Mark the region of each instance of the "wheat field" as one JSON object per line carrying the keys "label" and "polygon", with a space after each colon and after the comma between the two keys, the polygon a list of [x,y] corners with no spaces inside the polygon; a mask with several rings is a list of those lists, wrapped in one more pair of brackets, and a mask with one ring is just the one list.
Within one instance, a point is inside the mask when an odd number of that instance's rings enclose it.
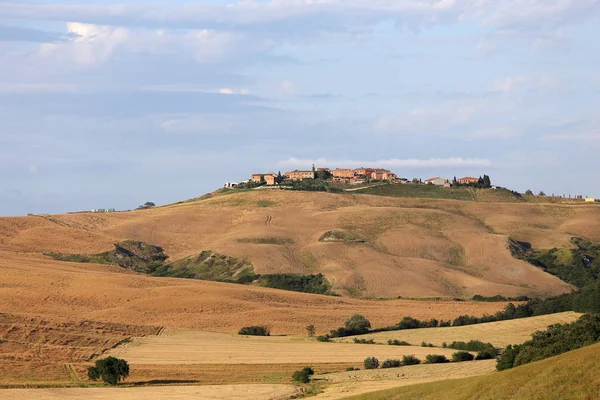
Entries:
{"label": "wheat field", "polygon": [[[550,325],[558,323],[572,323],[582,315],[574,312],[560,313],[533,317],[465,326],[419,329],[383,332],[358,336],[367,339],[374,339],[376,343],[386,344],[388,340],[398,340],[405,341],[411,344],[417,345],[424,341],[440,347],[444,342],[449,344],[454,341],[461,341],[478,340],[491,343],[497,347],[505,347],[510,344],[520,344],[530,339],[533,332],[546,329]],[[352,337],[333,339],[340,342],[352,342]]]}

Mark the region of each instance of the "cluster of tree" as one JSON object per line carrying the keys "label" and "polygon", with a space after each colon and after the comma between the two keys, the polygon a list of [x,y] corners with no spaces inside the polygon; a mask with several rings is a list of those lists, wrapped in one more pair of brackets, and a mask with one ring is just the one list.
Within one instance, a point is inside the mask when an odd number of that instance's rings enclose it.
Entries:
{"label": "cluster of tree", "polygon": [[477,340],[470,340],[469,342],[459,341],[455,341],[449,344],[443,343],[442,347],[460,350],[471,351],[481,351],[487,348],[495,348],[491,343],[485,343],[481,341]]}
{"label": "cluster of tree", "polygon": [[[529,189],[525,191],[525,195],[532,196],[534,196],[534,194],[532,190]],[[538,195],[538,196],[543,197],[547,196],[546,195],[544,191],[540,191]]]}
{"label": "cluster of tree", "polygon": [[246,326],[248,327],[243,327],[239,330],[238,334],[240,335],[253,336],[270,336],[270,330],[265,326]]}
{"label": "cluster of tree", "polygon": [[330,295],[334,295],[331,291],[331,285],[322,273],[312,275],[284,274],[271,274],[258,276],[257,282],[260,286],[285,290],[308,293]]}
{"label": "cluster of tree", "polygon": [[141,210],[153,208],[157,205],[153,202],[147,202],[142,205],[136,208],[136,210]]}
{"label": "cluster of tree", "polygon": [[374,339],[363,339],[353,338],[353,342],[356,344],[376,344],[376,343]]}
{"label": "cluster of tree", "polygon": [[343,327],[338,328],[333,330],[327,335],[324,336],[328,338],[343,337],[357,335],[368,333],[371,327],[371,323],[364,316],[359,314],[355,314],[346,320]]}
{"label": "cluster of tree", "polygon": [[[421,363],[421,360],[412,355],[404,355],[402,360],[392,359],[388,359],[381,363],[381,369],[392,368],[397,368],[403,366],[416,365]],[[379,368],[380,364],[379,360],[375,357],[369,357],[364,360],[363,365],[365,369],[375,369]]]}
{"label": "cluster of tree", "polygon": [[555,248],[548,250],[531,250],[524,258],[525,260],[549,273],[558,277],[562,280],[581,288],[594,281],[600,279],[600,246],[578,238],[573,238],[572,242],[577,245],[577,249]]}
{"label": "cluster of tree", "polygon": [[286,186],[292,190],[303,191],[330,192],[343,192],[343,190],[341,189],[331,187],[327,181],[322,179],[303,179],[305,180],[297,181],[287,180],[282,183],[282,186]]}
{"label": "cluster of tree", "polygon": [[296,371],[292,374],[292,378],[294,382],[298,383],[305,384],[310,382],[310,377],[314,374],[314,370],[310,367],[305,367],[301,370]]}
{"label": "cluster of tree", "polygon": [[95,381],[102,379],[102,381],[111,385],[117,385],[122,380],[129,376],[130,369],[128,364],[125,360],[113,357],[108,357],[108,358],[95,361],[95,366],[89,367],[87,371],[89,379]]}
{"label": "cluster of tree", "polygon": [[498,360],[497,365],[497,370],[501,371],[564,353],[576,349],[596,343],[600,341],[600,315],[590,314],[586,314],[576,321],[570,324],[556,324],[549,327],[544,331],[537,332],[532,335],[532,339],[520,345],[516,345],[508,346]]}
{"label": "cluster of tree", "polygon": [[405,341],[401,341],[396,339],[391,339],[389,340],[388,341],[388,345],[401,346],[411,346],[411,344]]}

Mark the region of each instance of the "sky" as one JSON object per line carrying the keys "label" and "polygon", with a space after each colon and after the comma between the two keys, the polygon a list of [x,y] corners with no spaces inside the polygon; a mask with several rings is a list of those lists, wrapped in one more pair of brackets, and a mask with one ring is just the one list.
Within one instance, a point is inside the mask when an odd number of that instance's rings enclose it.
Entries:
{"label": "sky", "polygon": [[453,177],[490,175],[492,183],[516,190],[600,197],[597,173],[600,168],[600,0],[345,0],[119,1],[0,1],[0,215],[67,212],[97,208],[132,209],[147,201],[163,204],[196,197],[230,182],[248,179],[251,174],[323,167],[385,167],[405,178]]}

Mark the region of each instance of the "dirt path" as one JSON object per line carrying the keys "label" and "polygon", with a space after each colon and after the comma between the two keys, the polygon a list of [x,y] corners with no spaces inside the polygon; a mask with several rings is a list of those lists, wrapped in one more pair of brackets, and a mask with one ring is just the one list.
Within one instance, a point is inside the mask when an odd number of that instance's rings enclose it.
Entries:
{"label": "dirt path", "polygon": [[253,400],[257,399],[270,400],[284,400],[298,394],[298,389],[290,385],[256,385],[249,384],[245,385],[193,386],[148,387],[130,388],[67,388],[45,389],[15,389],[3,390],[0,394],[4,400],[52,400],[57,399],[120,400],[149,400],[156,399],[167,400],[171,399],[184,400],[190,399],[199,400]]}

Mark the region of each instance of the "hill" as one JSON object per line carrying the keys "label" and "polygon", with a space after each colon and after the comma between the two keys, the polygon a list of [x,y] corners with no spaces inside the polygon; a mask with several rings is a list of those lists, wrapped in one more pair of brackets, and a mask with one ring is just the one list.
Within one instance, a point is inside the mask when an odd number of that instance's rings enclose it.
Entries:
{"label": "hill", "polygon": [[600,398],[600,343],[558,356],[498,373],[463,379],[444,381],[411,386],[360,395],[346,398],[349,400],[375,400],[432,399],[450,398],[460,400],[474,399],[499,400],[508,398],[518,400],[541,399],[555,400],[570,399],[593,399]]}
{"label": "hill", "polygon": [[[323,274],[333,286],[333,291],[345,296],[360,297],[470,297],[475,294],[515,296],[520,295],[551,295],[570,291],[570,286],[529,263],[513,258],[508,248],[509,237],[528,242],[536,248],[570,247],[574,235],[594,241],[600,240],[600,207],[579,205],[466,202],[461,201],[388,197],[353,194],[334,194],[276,191],[252,191],[213,197],[142,211],[101,214],[88,213],[0,219],[0,249],[11,252],[95,254],[111,251],[116,243],[134,240],[160,247],[172,262],[197,257],[205,251],[212,251],[225,256],[250,261],[256,274]],[[324,234],[331,231],[346,233],[359,240],[318,241]]]}

